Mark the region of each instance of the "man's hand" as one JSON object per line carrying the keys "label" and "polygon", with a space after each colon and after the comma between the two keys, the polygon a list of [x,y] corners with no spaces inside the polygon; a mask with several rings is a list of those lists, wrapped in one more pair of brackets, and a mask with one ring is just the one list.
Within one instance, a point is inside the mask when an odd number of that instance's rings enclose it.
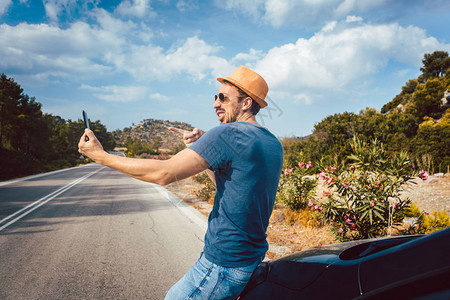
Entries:
{"label": "man's hand", "polygon": [[198,128],[195,128],[191,131],[189,131],[173,127],[168,127],[168,129],[172,131],[182,135],[183,137],[183,141],[186,147],[188,147],[202,136],[202,134]]}
{"label": "man's hand", "polygon": [[[172,131],[183,135],[183,140],[186,146],[187,147],[188,147],[202,136],[202,132],[197,128],[194,128],[193,131],[188,131],[181,129],[173,127],[168,127],[168,129]],[[207,174],[214,184],[216,183],[215,179],[215,175],[214,172],[207,168],[206,172]]]}
{"label": "man's hand", "polygon": [[[97,162],[99,162],[107,153],[104,151],[102,146],[94,134],[92,130],[88,129],[85,129],[85,133],[83,135],[80,139],[78,146],[78,151],[85,156],[86,156],[92,159]],[[86,136],[90,138],[86,142]]]}

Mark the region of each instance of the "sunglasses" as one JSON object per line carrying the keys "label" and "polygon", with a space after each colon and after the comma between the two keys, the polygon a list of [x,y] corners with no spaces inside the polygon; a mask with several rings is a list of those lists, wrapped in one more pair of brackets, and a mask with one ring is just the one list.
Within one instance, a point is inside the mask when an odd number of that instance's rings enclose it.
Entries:
{"label": "sunglasses", "polygon": [[[215,102],[218,98],[220,102],[223,103],[230,100],[229,99],[229,98],[224,96],[224,94],[222,93],[217,94],[219,95],[215,95]],[[246,97],[236,97],[239,99],[243,99],[249,96],[244,96]]]}
{"label": "sunglasses", "polygon": [[220,93],[217,95],[215,95],[215,102],[219,97],[219,101],[222,103],[224,103],[226,99],[228,100],[228,98],[227,98],[222,94],[224,93]]}

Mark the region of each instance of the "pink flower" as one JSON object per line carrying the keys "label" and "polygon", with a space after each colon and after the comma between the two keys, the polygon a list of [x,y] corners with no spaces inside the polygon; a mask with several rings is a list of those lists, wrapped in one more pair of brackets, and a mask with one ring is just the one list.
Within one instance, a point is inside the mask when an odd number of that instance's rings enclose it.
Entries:
{"label": "pink flower", "polygon": [[422,180],[426,180],[428,179],[428,175],[427,172],[424,171],[424,170],[420,170],[422,171],[419,171],[419,176]]}
{"label": "pink flower", "polygon": [[351,223],[351,220],[349,219],[347,219],[346,218],[345,223]]}
{"label": "pink flower", "polygon": [[375,204],[376,200],[371,200],[370,203],[371,206],[375,206]]}
{"label": "pink flower", "polygon": [[326,176],[325,172],[322,171],[319,175],[323,181],[324,179],[325,181],[325,176]]}
{"label": "pink flower", "polygon": [[299,162],[298,164],[301,169],[303,169],[305,165],[305,163],[303,162]]}
{"label": "pink flower", "polygon": [[350,227],[350,229],[354,230],[356,227],[356,225],[355,224],[351,224]]}
{"label": "pink flower", "polygon": [[285,169],[284,173],[286,176],[290,174],[293,170],[293,168],[289,169]]}
{"label": "pink flower", "polygon": [[318,210],[319,208],[318,204],[317,206],[316,204],[314,207],[315,210]]}
{"label": "pink flower", "polygon": [[309,199],[308,206],[308,207],[312,207],[314,204],[311,199]]}
{"label": "pink flower", "polygon": [[426,215],[429,215],[429,212],[424,211],[422,212]]}
{"label": "pink flower", "polygon": [[320,212],[323,208],[322,206],[319,206],[318,210],[319,209]]}
{"label": "pink flower", "polygon": [[344,188],[348,188],[348,184],[345,184],[344,182]]}
{"label": "pink flower", "polygon": [[342,233],[343,231],[342,227],[341,229],[340,227],[338,230],[339,233]]}
{"label": "pink flower", "polygon": [[331,176],[326,176],[325,178],[325,182],[327,185],[331,185],[335,180],[335,178]]}
{"label": "pink flower", "polygon": [[312,167],[312,164],[310,160],[306,165],[307,170],[308,169]]}

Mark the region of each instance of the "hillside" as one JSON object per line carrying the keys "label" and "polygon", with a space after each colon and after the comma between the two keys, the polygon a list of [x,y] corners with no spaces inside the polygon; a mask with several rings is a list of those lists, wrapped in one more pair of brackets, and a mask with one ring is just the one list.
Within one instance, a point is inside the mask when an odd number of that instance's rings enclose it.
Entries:
{"label": "hillside", "polygon": [[181,136],[178,134],[168,130],[168,127],[174,127],[186,130],[194,130],[193,126],[187,123],[183,122],[152,119],[145,119],[137,124],[127,127],[122,130],[116,130],[112,132],[115,142],[118,147],[122,147],[126,145],[127,139],[137,139],[143,143],[150,145],[159,140],[162,143],[158,150],[163,153],[171,152],[176,148],[184,147]]}

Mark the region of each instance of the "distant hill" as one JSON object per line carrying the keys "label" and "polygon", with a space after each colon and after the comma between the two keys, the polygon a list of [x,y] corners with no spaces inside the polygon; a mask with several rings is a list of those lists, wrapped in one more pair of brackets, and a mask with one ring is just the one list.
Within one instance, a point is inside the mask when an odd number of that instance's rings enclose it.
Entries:
{"label": "distant hill", "polygon": [[187,123],[183,122],[152,119],[145,119],[137,124],[127,127],[122,130],[118,129],[112,132],[115,142],[118,147],[125,146],[126,142],[128,138],[134,139],[138,139],[142,142],[151,145],[155,139],[161,138],[162,145],[159,150],[164,153],[171,152],[174,148],[183,146],[182,136],[169,130],[168,127],[174,127],[186,130],[194,130],[193,126]]}

